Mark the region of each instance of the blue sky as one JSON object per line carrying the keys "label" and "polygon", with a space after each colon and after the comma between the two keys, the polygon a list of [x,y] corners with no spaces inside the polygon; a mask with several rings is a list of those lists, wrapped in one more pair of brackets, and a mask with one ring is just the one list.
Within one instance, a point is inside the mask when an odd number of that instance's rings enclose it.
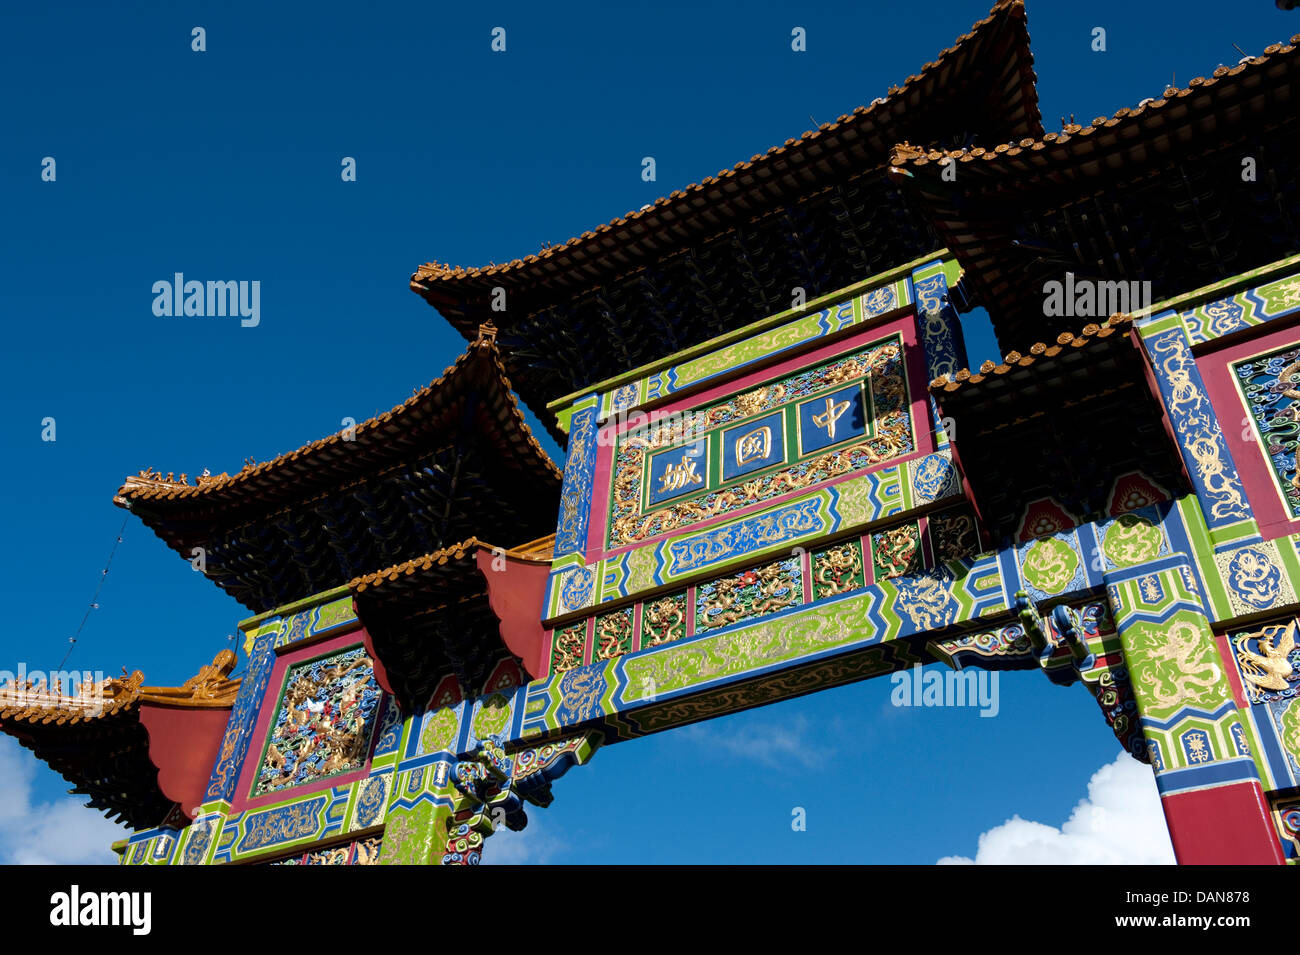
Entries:
{"label": "blue sky", "polygon": [[[261,461],[393,406],[440,373],[464,344],[406,285],[411,271],[427,259],[470,265],[513,259],[584,231],[883,95],[988,13],[980,3],[816,5],[689,2],[610,9],[602,5],[136,3],[7,5],[0,34],[3,311],[7,346],[0,357],[5,535],[0,669],[55,667],[84,613],[123,518],[110,499],[124,477],[139,470],[236,472],[247,456]],[[856,685],[609,749],[556,785],[557,801],[522,835],[498,836],[502,860],[579,862],[842,861],[930,863],[949,855],[974,856],[979,836],[1016,815],[1059,828],[1119,750],[1090,696],[1031,673],[1003,675],[999,716],[982,720],[974,710],[891,708],[888,681]],[[1270,0],[1176,5],[1036,2],[1028,10],[1046,128],[1068,113],[1083,123],[1237,59],[1300,30],[1300,15],[1279,13]],[[106,672],[140,668],[152,684],[178,684],[224,646],[245,612],[133,520],[69,665]],[[15,768],[0,803],[0,844],[36,846],[23,858],[74,858],[66,843],[116,837],[83,810],[85,832],[64,826],[67,783],[1,742],[0,761]],[[151,285],[178,272],[193,278],[261,281],[261,323],[153,316]],[[1103,773],[1094,797],[1105,803],[1119,774],[1143,800],[1150,778],[1121,769]],[[967,333],[973,364],[996,355],[990,335],[974,321]],[[792,27],[807,29],[808,53],[790,52]],[[490,52],[492,27],[507,28],[507,52]],[[656,157],[658,182],[642,182],[640,159]],[[343,156],[357,158],[357,182],[340,181]],[[207,52],[191,51],[192,27],[207,29]],[[791,831],[793,807],[807,809],[807,832]],[[41,182],[41,160],[56,159],[57,181]],[[56,418],[57,441],[41,441],[43,418]],[[1106,29],[1107,52],[1090,49],[1095,26]]]}

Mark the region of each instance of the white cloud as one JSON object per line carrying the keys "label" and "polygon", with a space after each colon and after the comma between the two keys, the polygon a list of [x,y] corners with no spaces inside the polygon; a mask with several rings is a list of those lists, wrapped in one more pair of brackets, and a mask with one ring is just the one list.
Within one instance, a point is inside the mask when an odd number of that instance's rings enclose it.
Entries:
{"label": "white cloud", "polygon": [[742,716],[722,727],[706,727],[699,723],[681,730],[687,737],[746,760],[776,769],[787,769],[792,762],[807,769],[814,769],[823,765],[826,759],[825,748],[812,738],[809,720],[803,714],[796,714],[792,719],[782,722],[758,719],[751,716]]}
{"label": "white cloud", "polygon": [[529,822],[523,830],[516,832],[502,826],[492,835],[485,839],[481,859],[481,864],[522,865],[536,865],[545,864],[558,852],[565,848],[563,841],[554,835],[543,825],[539,825],[538,818],[546,811],[530,806],[527,812]]}
{"label": "white cloud", "polygon": [[129,834],[125,828],[108,820],[98,811],[87,809],[80,798],[67,798],[52,802],[33,803],[33,784],[39,767],[34,755],[9,736],[0,736],[0,832],[0,864],[115,864],[118,858],[109,845]]}
{"label": "white cloud", "polygon": [[1089,781],[1087,797],[1078,803],[1068,820],[1059,828],[1023,819],[1018,815],[980,835],[975,859],[953,855],[939,860],[938,864],[1101,864],[1173,864],[1175,860],[1154,778],[1150,768],[1123,752],[1116,760],[1097,771]]}

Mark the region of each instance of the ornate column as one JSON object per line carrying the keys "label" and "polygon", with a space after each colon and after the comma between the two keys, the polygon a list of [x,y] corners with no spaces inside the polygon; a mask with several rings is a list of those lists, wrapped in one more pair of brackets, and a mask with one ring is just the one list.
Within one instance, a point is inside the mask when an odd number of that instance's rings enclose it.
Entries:
{"label": "ornate column", "polygon": [[968,364],[966,350],[959,317],[950,300],[949,277],[960,273],[956,263],[936,260],[914,270],[911,275],[916,302],[920,339],[924,351],[928,376],[932,380],[943,375],[953,376]]}
{"label": "ornate column", "polygon": [[1263,794],[1261,776],[1247,739],[1245,720],[1233,697],[1224,660],[1219,653],[1188,558],[1181,553],[1140,565],[1114,570],[1104,577],[1136,700],[1140,722],[1178,861],[1184,864],[1280,864],[1284,861]]}
{"label": "ornate column", "polygon": [[511,699],[497,692],[484,698],[441,706],[410,718],[402,747],[404,759],[399,763],[386,820],[380,864],[420,864],[475,865],[480,861],[484,840],[503,825],[517,831],[526,827],[525,803],[544,808],[552,802],[550,783],[573,766],[587,763],[602,741],[597,734],[583,734],[506,753],[505,746],[512,714]]}

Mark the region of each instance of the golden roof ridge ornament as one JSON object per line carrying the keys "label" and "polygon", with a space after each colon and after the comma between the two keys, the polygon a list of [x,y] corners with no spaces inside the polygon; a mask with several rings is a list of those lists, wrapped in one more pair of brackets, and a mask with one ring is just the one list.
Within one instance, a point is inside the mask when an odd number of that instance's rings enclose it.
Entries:
{"label": "golden roof ridge ornament", "polygon": [[130,674],[123,668],[121,677],[96,681],[88,675],[69,693],[60,686],[50,688],[44,681],[12,680],[0,686],[0,710],[19,710],[5,714],[9,717],[45,718],[54,717],[96,718],[117,709],[116,705],[135,701],[193,708],[229,707],[233,705],[241,680],[228,678],[237,663],[236,653],[229,649],[222,649],[213,659],[212,663],[201,667],[196,675],[188,679],[179,687],[143,687],[144,673],[137,669]]}
{"label": "golden roof ridge ornament", "polygon": [[235,652],[227,648],[217,652],[211,664],[202,666],[196,675],[186,680],[181,687],[141,687],[141,700],[145,702],[184,706],[212,706],[233,705],[240,683],[239,679],[228,679],[238,660]]}
{"label": "golden roof ridge ornament", "polygon": [[69,693],[58,682],[51,688],[45,680],[36,681],[11,679],[0,687],[0,710],[5,710],[5,718],[34,719],[98,717],[104,715],[107,705],[129,702],[139,696],[143,675],[142,671],[136,670],[128,676],[124,667],[122,678],[107,678],[96,682],[89,674]]}
{"label": "golden roof ridge ornament", "polygon": [[174,472],[168,472],[165,476],[160,472],[154,471],[151,467],[142,469],[139,473],[128,478],[128,482],[137,485],[144,485],[174,487],[190,487],[187,473],[181,473],[178,480]]}

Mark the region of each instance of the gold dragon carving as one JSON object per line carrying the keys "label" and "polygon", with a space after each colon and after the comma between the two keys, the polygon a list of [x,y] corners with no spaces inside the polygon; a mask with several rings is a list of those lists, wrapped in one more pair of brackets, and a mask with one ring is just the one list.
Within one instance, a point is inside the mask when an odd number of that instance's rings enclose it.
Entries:
{"label": "gold dragon carving", "polygon": [[670,597],[646,604],[643,611],[643,647],[654,646],[673,641],[685,635],[685,609],[684,599]]}
{"label": "gold dragon carving", "polygon": [[621,611],[598,618],[596,623],[597,657],[601,659],[610,659],[630,651],[633,626],[630,611]]}
{"label": "gold dragon carving", "polygon": [[[1207,697],[1222,697],[1221,668],[1214,658],[1216,650],[1200,626],[1189,621],[1174,621],[1168,627],[1161,641],[1146,651],[1144,660],[1157,666],[1140,666],[1139,682],[1151,696],[1154,705],[1163,708],[1172,708],[1188,703],[1203,703]],[[1172,664],[1163,668],[1159,664]]]}
{"label": "gold dragon carving", "polygon": [[[716,581],[714,593],[703,603],[705,612],[697,617],[697,629],[711,629],[726,626],[744,619],[764,615],[795,604],[801,595],[781,577],[782,565],[777,563],[763,566],[741,576],[726,578]],[[752,583],[758,586],[758,596],[750,607],[739,606],[740,591]],[[783,586],[787,589],[784,594],[777,593]]]}
{"label": "gold dragon carving", "polygon": [[862,570],[862,563],[858,547],[852,541],[831,548],[816,556],[813,571],[816,600],[859,588],[858,576]]}
{"label": "gold dragon carving", "polygon": [[1248,517],[1244,499],[1235,476],[1229,473],[1222,455],[1222,437],[1212,415],[1206,407],[1208,400],[1201,389],[1191,378],[1194,361],[1180,336],[1172,334],[1164,340],[1153,339],[1153,352],[1165,356],[1160,364],[1169,384],[1169,410],[1171,418],[1181,421],[1189,436],[1185,444],[1208,495],[1215,499],[1210,514],[1216,519]]}

